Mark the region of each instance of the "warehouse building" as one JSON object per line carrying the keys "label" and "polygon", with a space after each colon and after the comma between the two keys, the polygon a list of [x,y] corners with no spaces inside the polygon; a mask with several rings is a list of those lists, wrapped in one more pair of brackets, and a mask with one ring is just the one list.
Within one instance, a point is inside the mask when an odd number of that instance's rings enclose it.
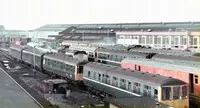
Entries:
{"label": "warehouse building", "polygon": [[[139,31],[128,31],[116,32],[116,43],[118,44],[122,44],[127,46],[130,45],[140,45],[149,46],[153,48],[159,49],[166,48],[181,50],[190,49],[195,51],[199,49],[200,47],[200,22],[180,22],[178,23],[155,23],[139,24],[136,26],[135,24],[135,28],[141,28],[141,30]],[[161,31],[162,27],[164,29]],[[156,29],[159,28],[160,28],[160,30]]]}

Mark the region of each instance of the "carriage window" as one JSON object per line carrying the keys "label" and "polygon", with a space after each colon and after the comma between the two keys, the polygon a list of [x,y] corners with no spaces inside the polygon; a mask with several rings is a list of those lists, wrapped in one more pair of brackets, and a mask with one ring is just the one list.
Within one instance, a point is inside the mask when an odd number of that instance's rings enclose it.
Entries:
{"label": "carriage window", "polygon": [[170,100],[171,94],[171,87],[163,87],[162,90],[162,100]]}
{"label": "carriage window", "polygon": [[45,64],[49,65],[49,61],[50,63],[49,59],[44,60],[46,61]]}
{"label": "carriage window", "polygon": [[151,96],[151,87],[146,85],[144,85],[143,94],[145,96]]}
{"label": "carriage window", "polygon": [[83,66],[79,66],[77,74],[78,73],[83,73]]}
{"label": "carriage window", "polygon": [[198,77],[199,76],[195,75],[195,84],[198,84]]}
{"label": "carriage window", "polygon": [[62,65],[62,69],[65,69],[65,64],[64,63],[60,64]]}
{"label": "carriage window", "polygon": [[120,79],[120,88],[125,89],[126,89],[126,80],[122,79]]}
{"label": "carriage window", "polygon": [[89,79],[91,74],[90,71],[88,71],[88,77]]}
{"label": "carriage window", "polygon": [[108,75],[106,75],[106,83],[109,84],[110,84],[110,76]]}
{"label": "carriage window", "polygon": [[133,87],[133,92],[139,94],[140,94],[140,88],[141,84],[136,82],[134,82]]}
{"label": "carriage window", "polygon": [[59,68],[59,63],[60,62],[56,61],[56,67]]}
{"label": "carriage window", "polygon": [[60,68],[63,69],[63,64],[64,63],[60,62]]}
{"label": "carriage window", "polygon": [[101,74],[99,74],[98,79],[100,82],[101,80]]}
{"label": "carriage window", "polygon": [[112,84],[112,85],[117,87],[118,85],[118,78],[117,77],[113,77]]}
{"label": "carriage window", "polygon": [[73,72],[74,74],[75,70],[75,66],[71,66],[71,72]]}
{"label": "carriage window", "polygon": [[131,82],[128,81],[128,91],[131,91]]}
{"label": "carriage window", "polygon": [[45,64],[49,65],[50,64],[50,60],[48,59],[46,59],[47,63]]}
{"label": "carriage window", "polygon": [[157,98],[158,92],[158,90],[156,89],[154,89],[154,98]]}
{"label": "carriage window", "polygon": [[173,99],[179,99],[180,95],[180,87],[173,87]]}
{"label": "carriage window", "polygon": [[107,55],[105,54],[103,54],[103,58],[101,59],[107,59]]}
{"label": "carriage window", "polygon": [[98,58],[101,58],[102,56],[102,54],[100,53],[96,53],[98,54]]}
{"label": "carriage window", "polygon": [[104,74],[102,74],[102,82],[105,83],[106,83],[106,78]]}
{"label": "carriage window", "polygon": [[187,86],[183,86],[182,89],[182,98],[187,98]]}
{"label": "carriage window", "polygon": [[113,59],[113,55],[110,55],[110,58],[108,59],[112,60]]}
{"label": "carriage window", "polygon": [[92,57],[93,57],[93,53],[91,52],[89,52],[89,56]]}
{"label": "carriage window", "polygon": [[93,72],[93,79],[96,79],[96,72]]}

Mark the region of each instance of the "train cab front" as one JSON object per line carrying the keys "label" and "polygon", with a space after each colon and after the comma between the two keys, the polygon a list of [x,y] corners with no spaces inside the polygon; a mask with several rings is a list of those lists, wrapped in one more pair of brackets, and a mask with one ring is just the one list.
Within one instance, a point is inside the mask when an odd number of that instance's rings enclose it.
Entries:
{"label": "train cab front", "polygon": [[172,85],[174,86],[164,86],[160,87],[160,89],[158,91],[158,101],[162,103],[170,106],[176,108],[189,108],[189,94],[188,85],[176,85],[178,86]]}

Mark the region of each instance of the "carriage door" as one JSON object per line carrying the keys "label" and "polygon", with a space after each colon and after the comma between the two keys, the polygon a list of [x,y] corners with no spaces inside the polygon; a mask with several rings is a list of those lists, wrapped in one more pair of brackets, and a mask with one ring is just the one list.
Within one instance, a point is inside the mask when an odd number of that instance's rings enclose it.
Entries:
{"label": "carriage door", "polygon": [[97,52],[96,51],[94,52],[95,54],[94,58],[97,58]]}
{"label": "carriage door", "polygon": [[141,66],[138,66],[138,71],[141,71]]}
{"label": "carriage door", "polygon": [[193,74],[190,73],[189,76],[190,88],[190,93],[194,93],[194,81]]}
{"label": "carriage door", "polygon": [[154,89],[154,99],[158,99],[158,90],[156,89]]}

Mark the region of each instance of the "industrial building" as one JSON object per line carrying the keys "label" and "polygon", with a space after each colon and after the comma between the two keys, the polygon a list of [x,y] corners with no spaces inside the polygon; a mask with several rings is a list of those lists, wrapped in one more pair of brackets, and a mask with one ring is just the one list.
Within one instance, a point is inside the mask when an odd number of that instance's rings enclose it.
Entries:
{"label": "industrial building", "polygon": [[[167,49],[182,50],[189,49],[193,51],[197,51],[200,47],[200,31],[199,26],[200,28],[200,23],[198,22],[180,22],[176,23],[159,23],[139,24],[136,26],[135,24],[135,28],[141,28],[141,30],[139,31],[128,31],[116,32],[116,43],[118,44],[122,44],[127,46],[130,45],[140,45],[149,46],[153,48],[160,49],[166,48]],[[160,30],[159,30],[156,28],[160,28]],[[162,29],[163,27],[163,31]]]}

